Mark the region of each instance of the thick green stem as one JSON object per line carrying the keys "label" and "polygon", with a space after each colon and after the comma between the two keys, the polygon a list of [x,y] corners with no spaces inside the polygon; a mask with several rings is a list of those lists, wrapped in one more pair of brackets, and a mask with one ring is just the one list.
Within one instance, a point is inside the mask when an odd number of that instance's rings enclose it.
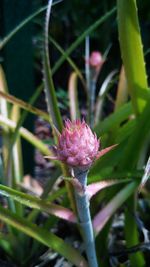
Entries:
{"label": "thick green stem", "polygon": [[80,183],[82,187],[82,190],[78,190],[78,189],[79,188],[75,187],[75,196],[79,221],[83,237],[84,245],[85,245],[85,249],[89,265],[89,267],[98,267],[97,258],[96,256],[95,243],[93,230],[91,218],[89,206],[90,205],[89,202],[88,196],[86,192],[87,176],[88,171],[83,171],[76,168],[74,170],[74,174],[76,178]]}

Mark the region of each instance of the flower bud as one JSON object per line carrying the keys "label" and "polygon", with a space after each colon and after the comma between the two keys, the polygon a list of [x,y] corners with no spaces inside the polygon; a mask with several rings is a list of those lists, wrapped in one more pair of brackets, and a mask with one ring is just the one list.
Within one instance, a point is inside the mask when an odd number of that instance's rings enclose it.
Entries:
{"label": "flower bud", "polygon": [[90,59],[89,57],[89,62],[90,66],[94,68],[98,68],[101,67],[104,62],[103,58],[100,52],[98,51],[93,51],[91,54]]}
{"label": "flower bud", "polygon": [[58,160],[60,160],[65,163],[72,167],[90,167],[92,163],[95,159],[98,153],[99,145],[99,141],[97,138],[96,134],[93,134],[90,128],[85,122],[84,119],[82,122],[78,120],[71,122],[70,120],[66,120],[64,129],[63,129],[62,133],[59,137],[58,145],[56,149],[56,155]]}

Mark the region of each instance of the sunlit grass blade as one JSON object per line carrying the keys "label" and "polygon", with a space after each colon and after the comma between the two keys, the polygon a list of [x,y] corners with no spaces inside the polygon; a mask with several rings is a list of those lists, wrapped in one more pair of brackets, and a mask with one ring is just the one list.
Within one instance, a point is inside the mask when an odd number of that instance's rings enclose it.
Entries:
{"label": "sunlit grass blade", "polygon": [[[3,128],[2,133],[3,144],[2,151],[3,156],[4,170],[4,172],[7,164],[7,162],[9,153],[10,137],[10,133],[9,128],[6,124]],[[3,70],[1,64],[0,67],[0,93],[4,94],[8,92],[7,82],[6,81],[5,74]],[[0,98],[0,111],[1,115],[5,117],[6,119],[9,118],[9,113],[8,104],[5,98]]]}
{"label": "sunlit grass blade", "polygon": [[88,266],[85,260],[76,249],[75,249],[68,244],[63,241],[63,240],[52,233],[41,228],[36,225],[29,222],[28,220],[24,219],[1,207],[0,208],[0,219],[6,223],[14,227],[20,231],[26,234],[45,245],[46,246],[56,251],[61,255],[65,257],[65,258],[76,266],[79,267],[86,267]]}
{"label": "sunlit grass blade", "polygon": [[[30,132],[26,129],[23,127],[21,127],[19,131],[20,135],[26,140],[38,149],[39,149],[39,151],[43,154],[48,156],[52,155],[51,151],[49,149],[43,142]],[[13,131],[14,131],[16,127],[16,123],[11,120],[4,118],[1,114],[0,117],[0,124],[3,126],[7,126]]]}
{"label": "sunlit grass blade", "polygon": [[[23,177],[23,163],[22,152],[21,141],[19,133],[15,141],[14,139],[14,144],[13,151],[11,151],[12,142],[13,134],[12,135],[11,140],[11,144],[9,148],[9,155],[13,154],[12,159],[13,157],[13,164],[14,176],[15,184],[14,186],[18,183],[22,181]],[[11,118],[16,124],[20,117],[20,108],[17,106],[13,106],[11,114]],[[9,161],[9,156],[8,158],[8,163]],[[7,165],[8,167],[8,164]]]}
{"label": "sunlit grass blade", "polygon": [[0,97],[4,98],[5,99],[10,103],[15,104],[31,113],[41,117],[45,120],[49,122],[51,122],[51,119],[47,113],[43,112],[43,111],[36,108],[20,99],[13,96],[0,91]]}
{"label": "sunlit grass blade", "polygon": [[[21,170],[23,166],[22,156],[21,147],[21,143],[19,134],[19,130],[28,115],[29,114],[27,110],[24,110],[20,116],[20,110],[18,105],[13,105],[11,114],[12,120],[16,123],[16,127],[13,133],[12,132],[11,140],[9,148],[9,153],[7,161],[6,172],[6,176],[12,176],[10,172],[9,171],[11,164],[12,161],[13,163],[15,175],[15,177],[14,175],[15,182],[17,178],[18,183],[19,182],[22,180],[21,175],[23,178],[23,169],[21,172]],[[32,96],[29,101],[29,106],[33,105],[36,100],[41,92],[43,88],[43,85],[39,86]],[[19,181],[18,182],[18,178],[20,177]],[[13,153],[13,158],[12,156]]]}
{"label": "sunlit grass blade", "polygon": [[70,111],[71,120],[77,120],[75,119],[80,118],[79,107],[78,99],[77,82],[77,75],[74,71],[70,76],[69,80],[68,89],[69,100],[70,104],[69,103]]}
{"label": "sunlit grass blade", "polygon": [[85,37],[88,35],[89,35],[97,28],[116,12],[116,7],[114,7],[114,8],[105,14],[100,18],[97,20],[82,33],[79,38],[76,39],[74,43],[72,43],[72,45],[65,51],[65,55],[61,56],[61,57],[55,64],[52,70],[54,74],[63,63],[66,59],[66,56],[68,56],[79,46],[82,41],[84,41]]}

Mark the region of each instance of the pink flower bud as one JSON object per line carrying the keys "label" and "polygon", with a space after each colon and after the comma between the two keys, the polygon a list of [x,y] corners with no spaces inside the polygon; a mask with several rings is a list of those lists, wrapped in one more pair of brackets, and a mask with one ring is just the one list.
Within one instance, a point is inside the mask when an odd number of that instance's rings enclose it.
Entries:
{"label": "pink flower bud", "polygon": [[104,60],[100,52],[98,51],[93,51],[91,54],[90,58],[89,59],[89,63],[92,68],[101,68],[102,64],[103,66]]}
{"label": "pink flower bud", "polygon": [[57,132],[58,138],[58,145],[53,147],[53,156],[49,156],[45,157],[53,160],[59,160],[71,167],[76,167],[80,169],[89,169],[92,164],[94,160],[99,159],[99,158],[107,153],[115,147],[117,146],[115,145],[106,148],[99,151],[100,143],[100,142],[95,133],[92,132],[90,128],[85,122],[84,120],[81,121],[78,119],[72,122],[68,119],[65,122],[65,126],[61,134]]}
{"label": "pink flower bud", "polygon": [[57,158],[58,159],[72,167],[74,166],[83,167],[90,167],[92,163],[95,159],[98,153],[99,145],[99,141],[97,138],[96,134],[93,134],[90,128],[85,122],[84,119],[82,122],[78,120],[71,122],[70,120],[66,120],[65,124],[65,128],[64,128],[62,133],[59,137],[58,145],[56,150],[56,154]]}

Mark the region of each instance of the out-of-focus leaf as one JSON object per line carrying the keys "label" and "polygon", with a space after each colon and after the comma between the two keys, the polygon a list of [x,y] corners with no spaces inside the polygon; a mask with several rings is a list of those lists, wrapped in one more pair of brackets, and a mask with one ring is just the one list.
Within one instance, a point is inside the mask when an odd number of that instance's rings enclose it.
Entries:
{"label": "out-of-focus leaf", "polygon": [[95,183],[93,183],[87,186],[86,192],[87,192],[89,199],[90,199],[96,194],[103,189],[104,189],[111,186],[120,184],[121,183],[126,183],[130,181],[126,179],[122,180],[121,179],[119,180],[106,180]]}
{"label": "out-of-focus leaf", "polygon": [[107,76],[102,85],[99,91],[98,97],[96,103],[95,118],[95,126],[98,123],[101,117],[102,110],[105,97],[106,94],[110,88],[110,86],[109,86],[111,82],[113,77],[117,72],[115,69],[114,71],[113,71]]}
{"label": "out-of-focus leaf", "polygon": [[119,125],[120,125],[120,123],[126,120],[132,113],[132,107],[130,102],[126,104],[125,104],[121,107],[115,112],[110,115],[103,121],[96,125],[95,129],[94,129],[98,136],[105,134],[103,133],[108,133],[111,129]]}
{"label": "out-of-focus leaf", "polygon": [[137,120],[134,128],[131,135],[129,137],[128,142],[124,150],[123,155],[123,156],[120,161],[120,164],[119,168],[122,169],[126,168],[127,169],[132,169],[136,164],[143,146],[146,139],[150,133],[150,122],[149,118],[150,110],[150,105],[148,102],[147,105],[144,110],[139,116],[138,120]]}
{"label": "out-of-focus leaf", "polygon": [[94,176],[98,174],[100,175],[104,173],[106,176],[107,177],[111,177],[110,175],[112,172],[114,167],[119,164],[120,160],[121,159],[123,155],[122,151],[124,150],[126,146],[126,142],[122,142],[122,143],[118,145],[115,149],[106,154],[98,160],[96,161],[95,162],[89,173],[89,179],[92,179],[92,176]]}
{"label": "out-of-focus leaf", "polygon": [[150,156],[149,158],[146,165],[143,177],[142,178],[139,189],[139,192],[143,186],[144,188],[145,183],[146,183],[150,176]]}
{"label": "out-of-focus leaf", "polygon": [[31,208],[39,209],[40,211],[44,211],[48,213],[56,216],[65,220],[67,220],[71,222],[76,222],[76,218],[72,211],[71,211],[68,209],[55,204],[49,203],[49,201],[43,200],[25,193],[23,193],[19,191],[13,189],[2,185],[0,185],[0,194],[7,197],[12,199],[18,202]]}
{"label": "out-of-focus leaf", "polygon": [[74,72],[70,75],[68,87],[68,91],[70,106],[69,104],[70,108],[70,112],[71,120],[77,120],[75,119],[80,118],[79,112],[79,108],[77,92],[77,74]]}
{"label": "out-of-focus leaf", "polygon": [[[48,147],[39,139],[34,135],[26,129],[23,127],[21,127],[19,131],[20,135],[34,146],[43,154],[49,156],[53,155],[52,154]],[[8,119],[7,119],[0,115],[0,122],[2,126],[4,125],[5,127],[5,125],[9,127],[12,131],[14,131],[16,127],[16,123]]]}
{"label": "out-of-focus leaf", "polygon": [[86,267],[88,266],[86,261],[85,260],[76,249],[72,248],[69,244],[65,243],[61,238],[48,231],[41,228],[25,219],[24,219],[1,207],[0,208],[0,219],[6,223],[12,226],[22,232],[26,234],[40,242],[46,246],[49,247],[63,256],[77,267]]}
{"label": "out-of-focus leaf", "polygon": [[24,109],[27,110],[27,111],[32,113],[41,117],[45,120],[49,122],[51,122],[51,121],[48,114],[44,112],[43,111],[36,108],[27,103],[22,100],[15,97],[9,94],[7,94],[3,92],[0,91],[0,97],[1,97],[5,99],[9,102],[13,104],[15,104]]}
{"label": "out-of-focus leaf", "polygon": [[129,121],[125,123],[122,127],[119,128],[117,133],[116,140],[117,143],[121,143],[122,142],[129,137],[132,133],[134,129],[136,124],[136,120],[135,118],[131,118],[130,120],[129,118]]}
{"label": "out-of-focus leaf", "polygon": [[115,110],[122,106],[123,104],[127,102],[128,96],[127,83],[125,74],[124,67],[122,66],[119,77],[119,81],[117,91],[117,96],[115,102]]}
{"label": "out-of-focus leaf", "polygon": [[[8,126],[6,125],[5,125],[2,130],[2,136],[3,142],[2,151],[4,167],[4,171],[6,171],[6,168],[9,155],[10,137],[10,130]],[[8,88],[6,79],[5,74],[1,65],[0,66],[0,94],[4,94],[8,92]],[[7,119],[9,116],[9,109],[8,104],[6,100],[6,99],[0,97],[0,113],[3,117]],[[6,183],[9,181],[4,180],[6,181],[2,181]]]}
{"label": "out-of-focus leaf", "polygon": [[103,156],[107,153],[113,149],[118,145],[116,144],[111,146],[110,146],[103,149],[99,151],[97,155],[97,159],[98,159]]}
{"label": "out-of-focus leaf", "polygon": [[132,195],[135,190],[136,189],[138,185],[136,182],[131,182],[133,183],[130,183],[125,187],[118,193],[113,198],[94,218],[93,221],[93,225],[95,232],[96,236],[101,231],[111,217],[122,204],[128,199],[130,195]]}

